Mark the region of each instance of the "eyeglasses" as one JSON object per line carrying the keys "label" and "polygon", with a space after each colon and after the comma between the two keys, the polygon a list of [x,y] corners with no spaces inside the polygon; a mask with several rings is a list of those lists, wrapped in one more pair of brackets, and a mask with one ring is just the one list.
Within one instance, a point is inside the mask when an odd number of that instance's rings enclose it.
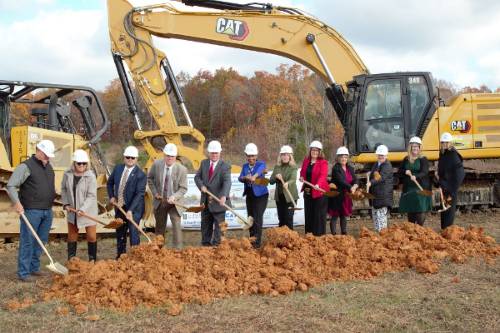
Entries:
{"label": "eyeglasses", "polygon": [[89,163],[85,162],[76,162],[76,165],[81,166],[85,166]]}
{"label": "eyeglasses", "polygon": [[137,158],[135,157],[129,156],[125,156],[126,159],[130,159],[134,160]]}

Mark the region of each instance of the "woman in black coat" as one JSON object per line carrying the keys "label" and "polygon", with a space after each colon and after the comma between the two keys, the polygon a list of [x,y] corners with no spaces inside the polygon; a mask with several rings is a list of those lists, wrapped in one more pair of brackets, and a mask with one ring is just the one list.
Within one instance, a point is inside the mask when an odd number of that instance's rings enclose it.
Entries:
{"label": "woman in black coat", "polygon": [[449,226],[453,225],[456,209],[458,191],[464,179],[465,175],[462,156],[457,151],[451,144],[452,138],[450,133],[446,132],[442,134],[440,141],[441,148],[438,163],[438,171],[437,178],[439,186],[443,192],[445,198],[451,198],[450,207],[449,209],[441,213],[441,228],[444,229]]}
{"label": "woman in black coat", "polygon": [[331,183],[335,184],[335,185],[340,194],[337,197],[329,198],[328,203],[329,208],[328,212],[331,217],[330,227],[332,235],[336,235],[336,222],[338,218],[340,220],[341,235],[347,235],[347,219],[352,213],[352,199],[346,194],[349,192],[354,193],[358,187],[358,180],[355,174],[354,168],[348,163],[348,159],[349,153],[347,147],[339,147],[336,154],[337,156],[337,161],[332,168],[332,174]]}

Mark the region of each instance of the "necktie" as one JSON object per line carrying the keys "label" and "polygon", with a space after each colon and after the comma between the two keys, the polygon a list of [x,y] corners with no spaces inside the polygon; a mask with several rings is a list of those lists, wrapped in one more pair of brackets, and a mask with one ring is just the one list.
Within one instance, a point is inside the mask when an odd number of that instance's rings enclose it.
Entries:
{"label": "necktie", "polygon": [[124,191],[126,184],[127,179],[129,172],[130,169],[129,168],[125,168],[125,171],[124,171],[121,179],[120,182],[118,193],[118,204],[121,208],[124,204]]}
{"label": "necktie", "polygon": [[168,198],[169,194],[168,192],[169,186],[170,173],[170,169],[168,166],[165,171],[166,174],[165,175],[164,183],[163,192],[162,194],[163,198]]}
{"label": "necktie", "polygon": [[212,178],[214,170],[213,162],[211,162],[209,170],[209,180]]}

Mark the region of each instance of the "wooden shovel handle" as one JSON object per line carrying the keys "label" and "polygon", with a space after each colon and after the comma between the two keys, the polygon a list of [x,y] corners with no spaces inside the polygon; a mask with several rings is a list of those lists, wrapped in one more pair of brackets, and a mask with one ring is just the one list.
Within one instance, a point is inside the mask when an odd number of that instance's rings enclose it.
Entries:
{"label": "wooden shovel handle", "polygon": [[305,180],[303,180],[303,183],[312,187],[316,190],[317,190],[323,193],[326,193],[327,191],[323,189],[318,186],[318,188],[315,187],[317,186]]}
{"label": "wooden shovel handle", "polygon": [[220,204],[230,211],[241,220],[244,224],[248,224],[247,220],[245,219],[239,214],[225,203],[223,205],[221,202],[219,198],[212,193],[211,193],[207,188],[206,193],[210,196]]}
{"label": "wooden shovel handle", "polygon": [[[86,218],[95,222],[101,224],[105,226],[107,226],[107,224],[90,215],[86,214],[85,212],[81,211],[81,215]],[[76,214],[79,211],[74,208],[69,206],[65,208],[67,209],[67,210]]]}
{"label": "wooden shovel handle", "polygon": [[146,237],[149,243],[151,243],[152,242],[150,238],[139,226],[133,219],[129,219],[126,217],[126,213],[123,209],[123,208],[118,205],[117,203],[113,202],[113,205],[122,213],[125,218],[130,221],[137,230]]}
{"label": "wooden shovel handle", "polygon": [[283,179],[281,178],[279,179],[283,186],[282,186],[289,198],[292,202],[294,208],[296,209],[297,207],[296,203],[287,187],[284,186],[285,183]]}
{"label": "wooden shovel handle", "polygon": [[424,190],[417,180],[416,179],[412,181],[414,181],[414,182],[420,190],[420,191],[424,191]]}

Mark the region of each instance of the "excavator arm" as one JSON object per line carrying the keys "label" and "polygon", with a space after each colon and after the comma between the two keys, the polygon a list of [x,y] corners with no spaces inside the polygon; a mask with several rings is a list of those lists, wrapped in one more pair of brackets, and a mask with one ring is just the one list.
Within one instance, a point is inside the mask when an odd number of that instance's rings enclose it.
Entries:
{"label": "excavator arm", "polygon": [[[152,36],[189,40],[280,55],[294,60],[304,65],[323,77],[327,84],[327,93],[342,124],[347,127],[347,112],[343,91],[347,82],[357,75],[369,73],[367,68],[350,44],[336,31],[324,23],[295,9],[268,5],[241,5],[215,1],[185,1],[189,5],[198,5],[214,8],[214,11],[181,11],[171,3],[161,4],[135,8],[125,0],[108,0],[109,29],[112,47],[112,51],[131,111],[135,117],[138,129],[134,136],[141,141],[150,157],[154,158],[160,154],[151,143],[152,137],[163,136],[166,141],[179,145],[179,155],[191,161],[193,167],[197,168],[203,156],[204,136],[192,126],[166,55],[153,45]],[[131,76],[150,113],[159,128],[153,131],[144,131],[140,122],[123,63],[127,65]],[[184,112],[187,124],[182,126],[178,124],[167,93],[167,81],[174,90],[180,107]],[[184,145],[182,135],[187,135],[194,139],[195,148]]]}

